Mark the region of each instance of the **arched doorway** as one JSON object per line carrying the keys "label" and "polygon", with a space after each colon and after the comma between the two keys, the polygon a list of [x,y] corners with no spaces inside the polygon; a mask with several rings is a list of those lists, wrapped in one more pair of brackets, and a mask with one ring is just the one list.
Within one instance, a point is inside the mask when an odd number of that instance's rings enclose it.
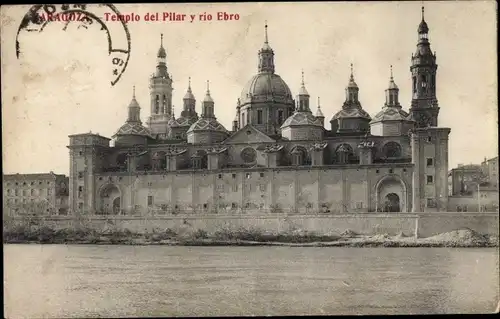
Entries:
{"label": "arched doorway", "polygon": [[376,185],[375,188],[376,211],[381,212],[407,212],[408,210],[407,186],[401,178],[400,176],[394,175],[386,175],[379,180]]}
{"label": "arched doorway", "polygon": [[385,196],[384,209],[385,212],[399,212],[401,211],[400,206],[400,200],[399,196],[395,193],[390,193]]}
{"label": "arched doorway", "polygon": [[121,209],[121,194],[119,189],[116,185],[112,184],[107,184],[102,187],[99,193],[99,201],[100,199],[99,211],[103,214],[119,214]]}

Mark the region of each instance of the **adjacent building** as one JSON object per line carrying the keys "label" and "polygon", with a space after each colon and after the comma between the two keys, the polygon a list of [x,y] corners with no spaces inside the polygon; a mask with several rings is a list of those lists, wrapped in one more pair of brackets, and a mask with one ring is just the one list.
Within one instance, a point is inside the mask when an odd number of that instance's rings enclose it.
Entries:
{"label": "adjacent building", "polygon": [[176,116],[172,107],[173,80],[167,66],[167,54],[162,42],[157,54],[156,70],[149,80],[150,94],[150,115],[146,125],[141,122],[139,99],[133,91],[125,122],[111,138],[90,133],[71,135],[68,148],[70,152],[69,202],[71,211],[89,214],[135,214],[189,211],[197,213],[220,212],[251,212],[257,210],[318,211],[329,213],[372,212],[376,211],[397,212],[447,211],[448,207],[448,137],[451,129],[438,126],[439,109],[436,88],[437,63],[428,38],[429,30],[422,11],[422,19],[417,29],[418,41],[409,66],[409,75],[404,77],[413,84],[407,112],[391,69],[384,101],[371,101],[380,104],[380,111],[372,116],[365,111],[361,102],[363,91],[356,82],[352,63],[349,74],[337,74],[346,77],[345,100],[335,114],[327,115],[331,120],[326,122],[319,100],[313,101],[303,73],[297,72],[301,86],[298,92],[293,93],[275,65],[276,56],[269,39],[267,24],[263,34],[263,46],[257,51],[258,67],[234,103],[235,118],[230,128],[224,127],[217,119],[217,102],[210,96],[213,90],[223,89],[207,81],[200,108],[187,78],[182,112]]}
{"label": "adjacent building", "polygon": [[448,178],[450,187],[449,210],[462,211],[498,211],[499,205],[498,173],[498,157],[490,159],[486,159],[480,164],[470,164],[466,165],[460,164],[455,168],[449,171]]}
{"label": "adjacent building", "polygon": [[32,215],[66,215],[68,212],[69,186],[69,180],[68,176],[51,173],[33,174],[15,174],[3,175],[4,207],[8,214],[21,215],[25,214]]}

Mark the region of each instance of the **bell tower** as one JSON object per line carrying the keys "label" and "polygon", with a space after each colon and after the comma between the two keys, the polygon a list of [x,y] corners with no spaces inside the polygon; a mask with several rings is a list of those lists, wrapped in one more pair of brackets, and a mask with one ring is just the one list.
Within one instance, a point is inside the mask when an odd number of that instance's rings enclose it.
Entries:
{"label": "bell tower", "polygon": [[167,124],[172,115],[172,91],[173,93],[172,79],[168,72],[166,62],[166,52],[163,46],[163,33],[161,36],[161,44],[157,54],[157,64],[155,73],[150,77],[150,84],[151,114],[148,123],[153,136],[157,136],[163,139],[167,137],[168,127],[167,129]]}
{"label": "bell tower", "polygon": [[422,7],[422,19],[418,29],[418,40],[416,52],[411,56],[412,63],[410,68],[412,75],[412,99],[410,111],[412,118],[415,120],[417,128],[430,127],[434,127],[438,126],[438,116],[439,112],[438,101],[436,95],[436,70],[437,72],[436,55],[431,50],[428,37],[429,29],[424,17],[424,7]]}

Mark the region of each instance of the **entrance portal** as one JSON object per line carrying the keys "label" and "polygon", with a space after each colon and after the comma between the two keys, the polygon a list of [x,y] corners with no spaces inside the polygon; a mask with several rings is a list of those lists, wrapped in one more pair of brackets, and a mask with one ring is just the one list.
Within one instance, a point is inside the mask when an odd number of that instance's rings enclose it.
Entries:
{"label": "entrance portal", "polygon": [[121,209],[121,197],[120,191],[117,186],[112,184],[109,184],[104,186],[101,190],[99,194],[100,204],[100,214],[119,214]]}
{"label": "entrance portal", "polygon": [[384,211],[387,212],[400,212],[400,199],[398,195],[394,193],[388,193],[385,198]]}

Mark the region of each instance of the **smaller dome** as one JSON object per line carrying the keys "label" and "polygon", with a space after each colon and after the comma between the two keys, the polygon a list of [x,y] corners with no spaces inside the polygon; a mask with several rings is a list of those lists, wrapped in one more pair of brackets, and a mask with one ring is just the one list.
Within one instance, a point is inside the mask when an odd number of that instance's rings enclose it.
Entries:
{"label": "smaller dome", "polygon": [[282,128],[288,127],[289,126],[310,125],[315,126],[319,126],[323,127],[322,122],[310,113],[308,112],[295,112],[293,115],[287,118],[281,127]]}
{"label": "smaller dome", "polygon": [[351,78],[348,84],[347,88],[358,88],[358,86],[356,82],[355,82],[353,78]]}
{"label": "smaller dome", "polygon": [[309,94],[305,87],[306,86],[301,86],[300,90],[299,91],[299,95],[304,95],[309,96]]}
{"label": "smaller dome", "polygon": [[203,102],[209,102],[213,103],[214,101],[210,95],[210,94],[208,91],[207,94],[206,94],[204,99]]}
{"label": "smaller dome", "polygon": [[419,25],[418,29],[418,33],[422,34],[423,33],[428,33],[429,29],[427,23],[426,24],[425,20],[422,20],[420,24]]}
{"label": "smaller dome", "polygon": [[196,120],[192,118],[178,117],[180,118],[174,119],[171,123],[170,120],[168,125],[171,127],[190,127],[194,122],[195,124]]}
{"label": "smaller dome", "polygon": [[399,107],[385,107],[378,113],[377,113],[371,122],[372,123],[384,121],[407,121],[410,115]]}
{"label": "smaller dome", "polygon": [[332,119],[332,121],[341,118],[361,118],[371,120],[370,116],[367,112],[360,108],[345,108],[347,109],[343,109],[336,113]]}
{"label": "smaller dome", "polygon": [[324,115],[320,107],[318,107],[316,113],[316,115],[314,116],[324,118]]}
{"label": "smaller dome", "polygon": [[391,80],[390,80],[388,89],[398,89],[398,87],[395,83],[393,79],[391,77]]}
{"label": "smaller dome", "polygon": [[222,132],[227,133],[228,131],[214,118],[201,118],[191,125],[187,132],[187,133],[199,131],[209,131]]}
{"label": "smaller dome", "polygon": [[135,94],[129,105],[129,108],[135,107],[140,108],[140,107],[137,100],[136,101]]}
{"label": "smaller dome", "polygon": [[126,123],[119,128],[119,130],[112,136],[130,135],[134,135],[150,137],[152,138],[152,135],[149,129],[145,127],[141,124],[136,122],[129,122],[131,123]]}
{"label": "smaller dome", "polygon": [[186,93],[183,99],[186,100],[195,100],[195,98],[190,88]]}
{"label": "smaller dome", "polygon": [[157,56],[157,57],[162,58],[166,58],[166,52],[163,46],[161,46],[158,51]]}

